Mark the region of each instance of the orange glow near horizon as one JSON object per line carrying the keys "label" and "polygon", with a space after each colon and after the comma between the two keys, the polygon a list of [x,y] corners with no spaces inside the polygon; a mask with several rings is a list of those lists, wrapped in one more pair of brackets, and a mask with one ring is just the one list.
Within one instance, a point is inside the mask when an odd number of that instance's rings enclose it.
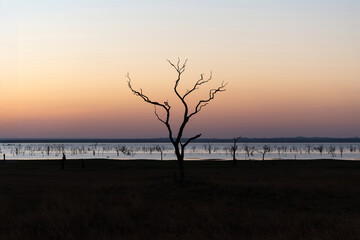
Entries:
{"label": "orange glow near horizon", "polygon": [[[153,116],[153,108],[131,93],[127,86],[125,75],[129,70],[134,88],[141,88],[152,99],[159,101],[168,100],[177,110],[174,116],[181,116],[182,107],[172,90],[177,74],[164,59],[190,58],[179,89],[184,92],[198,79],[200,74],[213,70],[213,82],[205,85],[190,98],[192,107],[198,99],[207,98],[208,90],[224,81],[229,83],[226,92],[219,93],[212,102],[190,121],[185,135],[203,133],[203,137],[231,138],[238,135],[249,137],[327,136],[336,137],[360,136],[360,49],[359,44],[360,32],[355,23],[360,21],[356,10],[360,8],[357,4],[348,8],[342,6],[342,11],[334,11],[338,6],[328,5],[325,9],[315,6],[266,6],[258,6],[244,0],[246,11],[234,1],[225,2],[222,7],[210,2],[208,9],[197,18],[193,16],[201,7],[195,4],[191,9],[182,4],[182,12],[172,5],[161,6],[135,5],[128,6],[112,5],[107,0],[103,5],[84,8],[84,2],[77,0],[70,6],[64,3],[29,6],[23,1],[18,0],[0,7],[0,26],[2,37],[0,41],[0,138],[15,137],[58,137],[125,138],[167,137],[166,128]],[[218,16],[216,20],[207,18],[212,15]],[[128,10],[119,14],[123,6]],[[307,9],[304,14],[297,7]],[[167,8],[174,10],[171,16]]]}

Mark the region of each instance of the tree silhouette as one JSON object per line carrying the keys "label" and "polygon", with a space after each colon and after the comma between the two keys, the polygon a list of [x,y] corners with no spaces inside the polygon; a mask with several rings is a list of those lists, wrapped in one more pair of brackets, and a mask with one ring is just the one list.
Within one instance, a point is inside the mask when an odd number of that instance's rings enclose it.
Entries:
{"label": "tree silhouette", "polygon": [[343,157],[344,147],[345,146],[339,146],[339,150],[341,155],[341,157]]}
{"label": "tree silhouette", "polygon": [[152,147],[155,151],[159,152],[161,157],[161,160],[163,160],[163,151],[165,150],[164,146],[156,145]]}
{"label": "tree silhouette", "polygon": [[253,156],[255,149],[255,147],[254,146],[250,146],[247,144],[245,144],[244,147],[244,149],[249,160],[251,160],[250,157],[251,156]]}
{"label": "tree silhouette", "polygon": [[233,159],[233,165],[236,165],[236,153],[238,149],[237,141],[241,138],[239,137],[235,138],[233,138],[233,146],[231,146],[231,152]]}
{"label": "tree silhouette", "polygon": [[[204,79],[204,74],[200,74],[200,79],[196,81],[193,87],[184,94],[180,94],[177,89],[182,76],[186,68],[187,60],[185,60],[181,65],[180,59],[177,60],[179,61],[175,64],[168,60],[169,64],[176,70],[177,74],[177,78],[173,89],[176,95],[180,100],[184,107],[184,112],[182,122],[178,131],[177,134],[174,133],[171,126],[169,122],[170,118],[171,109],[171,105],[166,101],[162,103],[156,101],[150,100],[150,98],[143,93],[141,88],[139,92],[133,88],[131,84],[131,79],[129,73],[125,76],[128,80],[128,86],[133,93],[137,96],[141,97],[144,101],[150,104],[154,105],[154,112],[157,119],[165,125],[168,131],[168,135],[171,142],[174,148],[178,163],[179,177],[178,182],[183,183],[185,179],[184,168],[183,161],[184,163],[184,152],[187,145],[192,141],[200,137],[201,134],[191,137],[185,140],[182,137],[185,128],[191,117],[200,112],[208,103],[214,99],[215,95],[219,92],[225,91],[225,86],[228,84],[223,82],[219,87],[214,89],[210,89],[208,98],[199,100],[195,107],[193,111],[190,110],[187,102],[186,101],[186,97],[187,97],[196,90],[202,85],[208,83],[212,78],[212,71],[208,79]],[[161,118],[157,112],[157,107],[158,107],[164,110],[166,115],[165,119]]]}
{"label": "tree silhouette", "polygon": [[323,145],[319,145],[319,146],[313,148],[317,151],[320,151],[318,152],[322,155],[324,148],[324,146]]}
{"label": "tree silhouette", "polygon": [[264,145],[262,148],[262,150],[258,150],[260,151],[258,152],[262,154],[262,160],[264,161],[266,153],[271,152],[272,150],[270,146],[268,145]]}

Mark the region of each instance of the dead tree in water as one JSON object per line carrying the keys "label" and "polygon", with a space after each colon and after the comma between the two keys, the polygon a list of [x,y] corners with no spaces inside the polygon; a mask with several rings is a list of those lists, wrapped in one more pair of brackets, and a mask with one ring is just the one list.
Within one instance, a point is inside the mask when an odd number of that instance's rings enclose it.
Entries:
{"label": "dead tree in water", "polygon": [[164,147],[159,145],[155,145],[157,146],[153,146],[154,150],[160,153],[161,157],[161,160],[163,160],[163,155]]}
{"label": "dead tree in water", "polygon": [[345,146],[339,146],[339,149],[341,157],[343,157],[344,147]]}
{"label": "dead tree in water", "polygon": [[[177,134],[174,134],[169,122],[170,118],[171,108],[170,104],[166,100],[162,103],[155,101],[150,100],[148,96],[143,93],[141,88],[139,92],[133,88],[131,84],[131,79],[129,74],[125,75],[128,80],[128,86],[135,95],[140,97],[146,102],[153,105],[155,109],[154,112],[157,119],[165,125],[168,131],[168,135],[171,142],[174,147],[178,163],[179,177],[178,181],[181,183],[185,181],[184,168],[184,164],[183,166],[185,149],[188,144],[202,135],[200,134],[189,138],[185,141],[182,140],[182,136],[185,128],[191,117],[200,112],[210,101],[214,99],[215,95],[219,92],[225,91],[225,86],[228,84],[223,82],[218,88],[210,89],[208,98],[199,101],[191,112],[185,98],[187,97],[196,90],[202,85],[209,82],[212,78],[212,72],[208,79],[204,79],[204,74],[200,74],[200,79],[196,81],[194,85],[191,89],[186,91],[183,95],[178,92],[178,86],[181,79],[182,75],[186,68],[187,60],[184,61],[184,63],[180,64],[180,59],[178,59],[177,65],[168,60],[169,64],[174,68],[177,73],[177,78],[173,89],[176,95],[180,100],[184,107],[183,119]],[[166,116],[165,118],[161,118],[157,112],[157,106],[165,112]]]}
{"label": "dead tree in water", "polygon": [[205,151],[207,151],[210,155],[212,153],[213,149],[213,148],[212,144],[208,143],[203,145],[205,146],[204,147]]}
{"label": "dead tree in water", "polygon": [[237,141],[241,138],[239,137],[237,138],[233,138],[233,140],[234,142],[232,147],[231,145],[231,149],[233,158],[233,165],[236,165],[237,161],[236,163],[236,153],[238,149]]}
{"label": "dead tree in water", "polygon": [[247,156],[249,160],[251,160],[250,157],[251,156],[255,155],[254,154],[255,148],[254,146],[250,146],[247,144],[245,144],[244,147],[244,151],[245,151]]}
{"label": "dead tree in water", "polygon": [[332,145],[330,145],[328,149],[328,153],[331,154],[333,158],[336,157],[336,147]]}
{"label": "dead tree in water", "polygon": [[272,150],[270,146],[266,145],[265,145],[261,148],[263,149],[258,152],[262,154],[262,159],[264,162],[265,158],[266,153],[273,151]]}
{"label": "dead tree in water", "polygon": [[321,154],[319,155],[322,155],[324,148],[324,146],[322,145],[320,145],[316,147],[313,148]]}

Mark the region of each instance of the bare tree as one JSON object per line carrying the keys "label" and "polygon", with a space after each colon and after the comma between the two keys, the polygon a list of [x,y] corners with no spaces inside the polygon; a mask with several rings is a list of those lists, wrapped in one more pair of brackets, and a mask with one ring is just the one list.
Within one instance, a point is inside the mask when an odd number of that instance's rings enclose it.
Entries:
{"label": "bare tree", "polygon": [[255,147],[254,146],[250,146],[247,144],[245,144],[244,147],[244,149],[249,160],[250,160],[250,156],[253,156],[255,149]]}
{"label": "bare tree", "polygon": [[124,155],[128,155],[129,156],[133,154],[133,150],[123,145],[118,147],[119,151],[121,151]]}
{"label": "bare tree", "polygon": [[115,147],[115,150],[117,154],[118,157],[120,153],[120,147]]}
{"label": "bare tree", "polygon": [[265,156],[265,154],[272,151],[271,147],[269,145],[265,145],[261,148],[263,149],[258,152],[262,154],[262,159],[264,162]]}
{"label": "bare tree", "polygon": [[233,165],[236,165],[236,153],[238,149],[237,141],[241,138],[239,137],[235,138],[233,138],[233,146],[231,146],[231,150],[233,158]]}
{"label": "bare tree", "polygon": [[206,144],[204,144],[204,150],[208,152],[210,155],[212,153],[213,149],[213,148],[212,144],[208,143]]}
{"label": "bare tree", "polygon": [[328,153],[331,154],[333,158],[336,157],[336,147],[332,145],[330,145],[328,149]]}
{"label": "bare tree", "polygon": [[351,145],[349,146],[349,150],[352,154],[352,152],[356,152],[356,147],[355,147]]}
{"label": "bare tree", "polygon": [[48,156],[50,155],[50,145],[47,145],[47,147],[46,151]]}
{"label": "bare tree", "polygon": [[320,145],[316,147],[313,148],[320,153],[321,156],[324,150],[324,146],[322,145]]}
{"label": "bare tree", "polygon": [[339,146],[339,149],[341,157],[343,157],[344,147],[345,146]]}
{"label": "bare tree", "polygon": [[[187,59],[181,64],[180,60],[179,58],[176,64],[175,64],[168,60],[169,64],[174,68],[177,74],[177,78],[173,89],[176,95],[180,100],[184,107],[183,119],[177,134],[173,132],[172,128],[169,122],[170,118],[171,109],[171,105],[167,101],[161,102],[151,100],[148,96],[143,93],[141,88],[140,91],[134,89],[131,84],[131,79],[129,74],[125,75],[128,80],[128,86],[133,93],[137,96],[141,97],[144,101],[150,104],[154,105],[154,112],[157,119],[165,125],[168,131],[170,141],[173,144],[178,163],[179,177],[178,181],[181,183],[185,181],[184,166],[184,155],[186,146],[192,141],[200,137],[201,134],[191,137],[185,140],[181,139],[185,128],[191,117],[198,113],[211,101],[212,101],[217,93],[225,91],[225,88],[227,84],[223,82],[218,88],[210,89],[209,96],[205,99],[200,100],[196,105],[193,110],[190,110],[187,102],[186,101],[186,97],[187,97],[196,90],[202,85],[208,83],[212,78],[212,73],[210,72],[210,77],[204,80],[204,74],[201,74],[199,80],[197,80],[191,89],[186,91],[184,94],[180,94],[178,90],[178,86],[181,80],[182,75],[186,69]],[[157,112],[157,107],[161,108],[166,114],[166,118],[161,118]]]}
{"label": "bare tree", "polygon": [[195,145],[194,144],[191,148],[193,153],[195,153],[197,146]]}
{"label": "bare tree", "polygon": [[165,150],[164,146],[156,145],[157,146],[153,146],[154,150],[160,153],[161,157],[161,160],[163,160],[163,151]]}
{"label": "bare tree", "polygon": [[284,154],[287,149],[285,146],[276,146],[277,151],[279,156],[279,160],[282,158],[280,157],[286,155]]}

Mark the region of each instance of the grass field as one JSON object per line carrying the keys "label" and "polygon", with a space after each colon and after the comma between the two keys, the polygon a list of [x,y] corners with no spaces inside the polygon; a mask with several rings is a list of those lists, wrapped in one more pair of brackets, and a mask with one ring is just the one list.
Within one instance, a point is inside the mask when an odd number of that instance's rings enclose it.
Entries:
{"label": "grass field", "polygon": [[330,160],[308,161],[238,161],[238,165],[234,167],[230,161],[189,161],[185,163],[187,181],[182,187],[173,182],[173,177],[177,170],[175,161],[136,161],[86,160],[86,168],[81,168],[81,161],[67,160],[64,172],[60,170],[60,161],[40,161],[0,161],[0,239],[190,239],[338,239],[360,239],[360,161],[334,161]]}

